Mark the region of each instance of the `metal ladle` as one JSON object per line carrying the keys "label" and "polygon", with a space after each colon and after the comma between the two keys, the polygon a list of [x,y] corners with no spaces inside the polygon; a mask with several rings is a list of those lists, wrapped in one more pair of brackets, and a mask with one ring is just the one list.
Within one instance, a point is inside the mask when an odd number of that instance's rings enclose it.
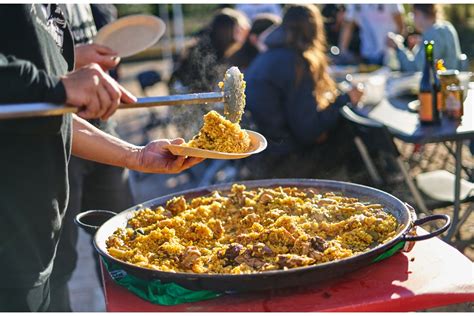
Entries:
{"label": "metal ladle", "polygon": [[[235,124],[240,121],[245,105],[245,82],[243,79],[243,75],[237,67],[232,67],[227,70],[222,84],[220,84],[222,92],[216,92],[198,93],[168,96],[148,97],[138,98],[137,102],[132,104],[120,104],[118,109],[129,109],[162,106],[191,105],[224,102],[224,116]],[[61,105],[50,103],[25,103],[23,104],[0,104],[0,119],[7,119],[50,116],[61,115],[68,113],[75,113],[79,111],[79,108],[65,105]]]}

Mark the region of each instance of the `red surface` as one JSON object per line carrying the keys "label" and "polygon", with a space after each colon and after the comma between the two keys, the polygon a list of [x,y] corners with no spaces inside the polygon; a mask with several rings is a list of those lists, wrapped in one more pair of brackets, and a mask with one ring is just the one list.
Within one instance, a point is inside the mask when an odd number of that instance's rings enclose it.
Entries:
{"label": "red surface", "polygon": [[[206,301],[170,306],[155,305],[143,300],[124,288],[114,283],[107,273],[104,274],[104,283],[107,311],[153,311],[170,312],[179,311],[186,312],[199,311],[203,312],[212,311],[240,312],[249,311],[255,312],[268,311],[276,312],[287,311],[412,311],[465,302],[474,301],[474,276],[473,263],[454,248],[437,238],[418,242],[410,253],[399,253],[385,260],[344,276],[337,280],[314,286],[243,294],[229,295]],[[420,229],[419,234],[426,233]]]}

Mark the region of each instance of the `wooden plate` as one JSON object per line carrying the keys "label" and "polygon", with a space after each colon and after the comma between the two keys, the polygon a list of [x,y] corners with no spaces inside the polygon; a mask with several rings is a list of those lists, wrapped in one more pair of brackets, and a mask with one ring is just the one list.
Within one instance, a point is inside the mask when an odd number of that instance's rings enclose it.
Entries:
{"label": "wooden plate", "polygon": [[94,40],[95,43],[107,46],[117,52],[119,57],[128,57],[144,50],[155,44],[161,37],[164,33],[166,28],[165,23],[157,17],[152,15],[131,15],[119,19],[114,22],[107,25],[98,32]]}
{"label": "wooden plate", "polygon": [[220,152],[196,148],[189,147],[180,145],[176,145],[170,144],[165,147],[171,151],[174,155],[181,156],[195,157],[215,159],[224,159],[228,160],[233,159],[241,159],[260,152],[266,149],[267,145],[267,142],[264,136],[256,132],[252,131],[246,130],[249,136],[251,141],[251,145],[248,151],[244,153],[230,153]]}

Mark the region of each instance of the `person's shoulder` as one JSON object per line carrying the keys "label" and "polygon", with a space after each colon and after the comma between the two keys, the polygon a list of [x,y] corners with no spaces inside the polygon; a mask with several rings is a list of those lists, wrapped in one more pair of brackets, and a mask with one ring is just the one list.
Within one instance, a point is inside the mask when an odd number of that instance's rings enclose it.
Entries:
{"label": "person's shoulder", "polygon": [[454,27],[451,22],[444,20],[439,20],[434,24],[432,29],[436,32],[448,32],[456,34],[457,33],[455,28]]}
{"label": "person's shoulder", "polygon": [[437,21],[434,25],[439,27],[440,28],[450,29],[454,28],[453,24],[449,21],[445,20],[441,20]]}
{"label": "person's shoulder", "polygon": [[290,57],[295,55],[295,51],[289,48],[285,47],[277,47],[269,49],[266,53],[267,53],[277,59],[282,58]]}
{"label": "person's shoulder", "polygon": [[295,52],[290,49],[283,47],[279,47],[275,48],[272,48],[265,52],[258,55],[254,62],[256,64],[264,65],[271,68],[279,68],[284,67],[288,64],[293,62],[295,54]]}
{"label": "person's shoulder", "polygon": [[291,71],[294,67],[295,54],[292,50],[282,47],[277,48],[272,48],[265,52],[258,55],[251,64],[247,71],[247,76],[252,77],[268,78],[277,80],[276,79],[283,76]]}
{"label": "person's shoulder", "polygon": [[24,16],[35,15],[37,11],[38,5],[32,4],[2,4],[2,8],[0,10],[0,16],[2,16],[2,18],[17,18],[21,15]]}

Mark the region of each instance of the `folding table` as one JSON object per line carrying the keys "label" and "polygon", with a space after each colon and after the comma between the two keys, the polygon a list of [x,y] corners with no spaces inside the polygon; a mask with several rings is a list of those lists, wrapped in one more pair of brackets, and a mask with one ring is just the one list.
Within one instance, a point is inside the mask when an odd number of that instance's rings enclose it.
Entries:
{"label": "folding table", "polygon": [[474,89],[469,89],[467,98],[464,103],[464,115],[462,121],[458,121],[443,117],[440,125],[425,126],[420,125],[418,114],[408,110],[408,100],[400,98],[385,99],[375,106],[358,108],[356,112],[373,120],[384,124],[395,137],[405,142],[419,144],[443,142],[451,141],[455,142],[455,153],[454,151],[455,163],[454,212],[452,220],[452,225],[446,236],[445,240],[449,241],[456,232],[459,220],[460,206],[460,201],[462,158],[462,150],[463,142],[467,140],[474,140]]}

